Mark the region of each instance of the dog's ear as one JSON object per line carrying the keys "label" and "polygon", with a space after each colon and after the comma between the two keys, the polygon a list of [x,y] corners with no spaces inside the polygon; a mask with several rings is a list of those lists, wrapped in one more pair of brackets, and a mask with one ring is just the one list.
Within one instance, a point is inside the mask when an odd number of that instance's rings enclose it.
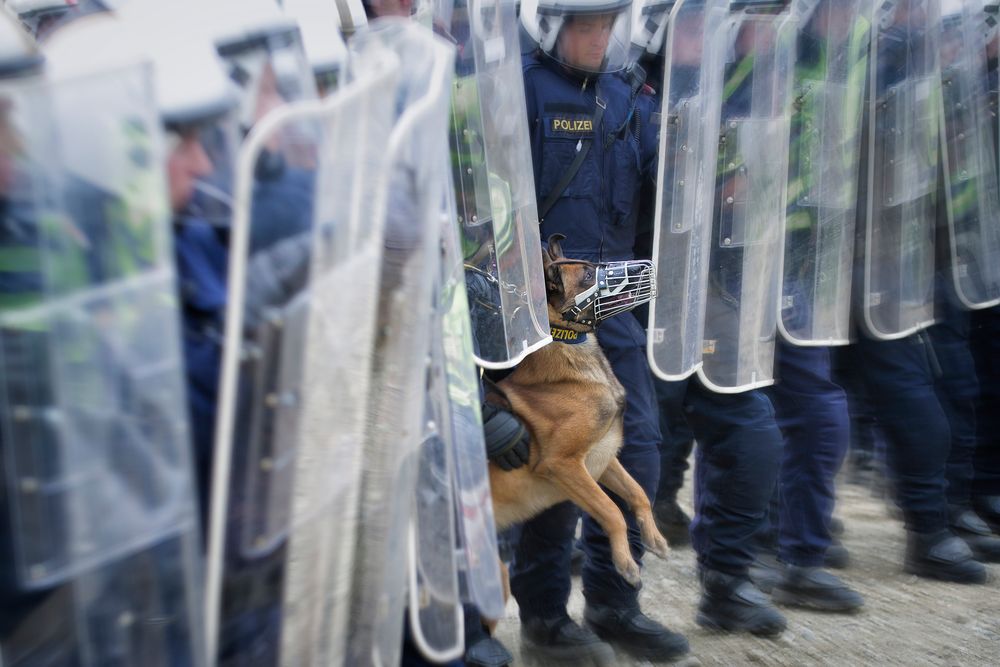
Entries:
{"label": "dog's ear", "polygon": [[545,269],[546,289],[547,295],[551,297],[555,296],[560,299],[564,297],[564,292],[561,267],[560,265],[547,262]]}
{"label": "dog's ear", "polygon": [[559,243],[567,237],[561,234],[554,234],[549,237],[548,242],[547,254],[550,261],[554,261],[565,257],[561,248],[561,243]]}

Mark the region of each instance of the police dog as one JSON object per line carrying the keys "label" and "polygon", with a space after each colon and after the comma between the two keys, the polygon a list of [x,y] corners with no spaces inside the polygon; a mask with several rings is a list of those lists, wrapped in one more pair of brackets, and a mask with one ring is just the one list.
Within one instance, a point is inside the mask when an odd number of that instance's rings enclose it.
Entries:
{"label": "police dog", "polygon": [[[570,499],[597,521],[609,537],[613,561],[619,574],[633,586],[640,584],[640,569],[630,553],[623,514],[598,483],[624,499],[636,516],[645,548],[664,559],[668,552],[667,542],[657,529],[646,493],[615,458],[623,443],[625,392],[593,335],[579,345],[554,342],[526,357],[513,372],[498,383],[499,390],[488,391],[487,400],[501,402],[524,422],[531,436],[529,464],[507,472],[492,463],[488,466],[497,527],[501,529],[534,516],[560,502]],[[555,332],[570,338],[593,331],[593,327],[565,320],[561,314],[574,304],[575,297],[595,284],[595,264],[565,258],[559,245],[563,235],[553,235],[543,256],[549,318]],[[580,319],[594,319],[593,313],[585,313]]]}

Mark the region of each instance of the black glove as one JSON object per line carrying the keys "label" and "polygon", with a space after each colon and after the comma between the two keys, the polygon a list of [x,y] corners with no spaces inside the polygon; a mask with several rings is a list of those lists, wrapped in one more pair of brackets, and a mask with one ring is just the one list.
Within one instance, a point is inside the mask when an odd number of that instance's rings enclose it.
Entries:
{"label": "black glove", "polygon": [[486,452],[488,459],[506,471],[518,468],[526,464],[529,459],[529,445],[530,437],[528,431],[518,417],[511,412],[493,404],[485,403],[482,407]]}

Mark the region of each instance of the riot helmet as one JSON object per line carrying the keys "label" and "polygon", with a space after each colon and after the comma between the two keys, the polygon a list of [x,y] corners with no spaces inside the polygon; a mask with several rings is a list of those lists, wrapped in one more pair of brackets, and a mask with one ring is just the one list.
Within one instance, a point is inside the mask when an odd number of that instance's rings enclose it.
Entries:
{"label": "riot helmet", "polygon": [[527,33],[545,54],[571,69],[594,73],[620,70],[628,65],[631,25],[631,0],[523,0],[521,7],[521,22]]}
{"label": "riot helmet", "polygon": [[46,32],[63,18],[68,13],[75,8],[76,3],[71,0],[6,0],[5,5],[17,15],[22,24],[31,35],[40,39]]}
{"label": "riot helmet", "polygon": [[[637,60],[642,58],[645,53],[652,56],[659,54],[663,47],[666,33],[672,11],[677,4],[677,0],[641,0],[633,17],[631,36],[632,50],[632,59]],[[685,5],[691,4],[685,1]]]}
{"label": "riot helmet", "polygon": [[[230,179],[238,141],[235,123],[237,96],[235,88],[228,80],[222,63],[209,42],[190,35],[177,37],[178,33],[160,32],[161,38],[153,38],[130,18],[102,14],[89,16],[74,23],[71,29],[60,30],[46,46],[51,72],[56,79],[85,77],[101,69],[137,61],[150,61],[155,74],[154,81],[159,120],[165,131],[171,206],[174,214],[197,217],[217,226],[228,226],[231,216]],[[75,102],[70,96],[71,87],[62,87],[60,93],[70,110],[73,104],[84,104],[94,93],[79,85]],[[88,150],[85,145],[86,132],[80,135],[80,171],[92,176],[95,170],[86,168]]]}
{"label": "riot helmet", "polygon": [[340,27],[343,35],[346,41],[357,32],[367,27],[368,22],[368,18],[365,7],[361,0],[335,0],[335,4],[340,18]]}
{"label": "riot helmet", "polygon": [[286,14],[298,21],[306,56],[315,78],[318,93],[323,96],[335,89],[342,80],[342,73],[345,67],[347,58],[347,49],[341,34],[341,16],[336,6],[326,0],[284,0],[283,4]]}

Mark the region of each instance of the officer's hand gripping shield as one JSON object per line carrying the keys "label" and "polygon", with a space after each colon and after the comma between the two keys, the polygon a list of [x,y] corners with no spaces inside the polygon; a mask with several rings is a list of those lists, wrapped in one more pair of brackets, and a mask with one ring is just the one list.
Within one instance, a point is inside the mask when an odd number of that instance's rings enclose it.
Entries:
{"label": "officer's hand gripping shield", "polygon": [[4,635],[0,636],[0,663],[27,664],[49,656],[78,665],[137,664],[203,664],[198,523],[192,469],[166,181],[164,143],[154,101],[150,68],[121,64],[116,69],[43,83],[24,79],[0,88],[4,218],[0,226],[0,282],[0,451],[4,490],[2,528],[12,552],[3,554]]}
{"label": "officer's hand gripping shield", "polygon": [[797,345],[841,345],[850,342],[850,308],[863,114],[871,29],[871,3],[864,0],[802,0],[795,5],[800,25],[796,47],[794,102],[792,109],[787,205],[779,328],[785,339]]}
{"label": "officer's hand gripping shield", "polygon": [[944,110],[944,191],[947,210],[950,282],[959,302],[967,308],[986,308],[1000,303],[1000,183],[997,179],[996,146],[994,140],[994,109],[990,109],[987,43],[983,31],[985,16],[982,0],[945,0],[942,11],[941,56],[942,97]]}
{"label": "officer's hand gripping shield", "polygon": [[459,44],[456,77],[452,92],[451,163],[457,201],[462,255],[467,267],[476,354],[480,364],[494,369],[512,366],[550,340],[542,266],[537,212],[519,48],[516,3],[511,0],[471,0],[466,4],[438,3],[439,21]]}
{"label": "officer's hand gripping shield", "polygon": [[708,272],[719,120],[721,109],[724,52],[717,34],[727,17],[729,0],[717,0],[710,2],[681,2],[675,5],[667,28],[663,89],[663,118],[660,135],[658,186],[654,232],[653,261],[657,269],[657,295],[650,307],[650,334],[648,338],[648,354],[652,371],[665,380],[680,380],[692,374],[701,365]]}
{"label": "officer's hand gripping shield", "polygon": [[864,222],[860,319],[866,333],[877,340],[899,339],[934,323],[935,230],[937,211],[941,94],[939,61],[940,29],[939,1],[935,0],[901,0],[879,4],[874,13],[867,121],[869,125],[867,214]]}
{"label": "officer's hand gripping shield", "polygon": [[744,8],[732,14],[717,34],[725,56],[713,208],[714,212],[710,243],[705,326],[703,337],[703,363],[697,373],[706,386],[718,392],[740,392],[772,383],[784,219],[794,43],[796,21],[787,6],[775,14]]}
{"label": "officer's hand gripping shield", "polygon": [[433,282],[439,270],[441,225],[446,214],[448,102],[454,65],[454,50],[427,29],[410,21],[388,19],[371,23],[368,31],[352,38],[352,67],[362,71],[372,49],[390,49],[397,54],[404,69],[389,101],[397,113],[387,149],[393,168],[386,173],[385,241],[381,273],[370,411],[365,445],[358,531],[358,548],[353,575],[347,662],[353,664],[394,665],[398,661],[402,637],[412,505],[421,461],[426,386]]}

